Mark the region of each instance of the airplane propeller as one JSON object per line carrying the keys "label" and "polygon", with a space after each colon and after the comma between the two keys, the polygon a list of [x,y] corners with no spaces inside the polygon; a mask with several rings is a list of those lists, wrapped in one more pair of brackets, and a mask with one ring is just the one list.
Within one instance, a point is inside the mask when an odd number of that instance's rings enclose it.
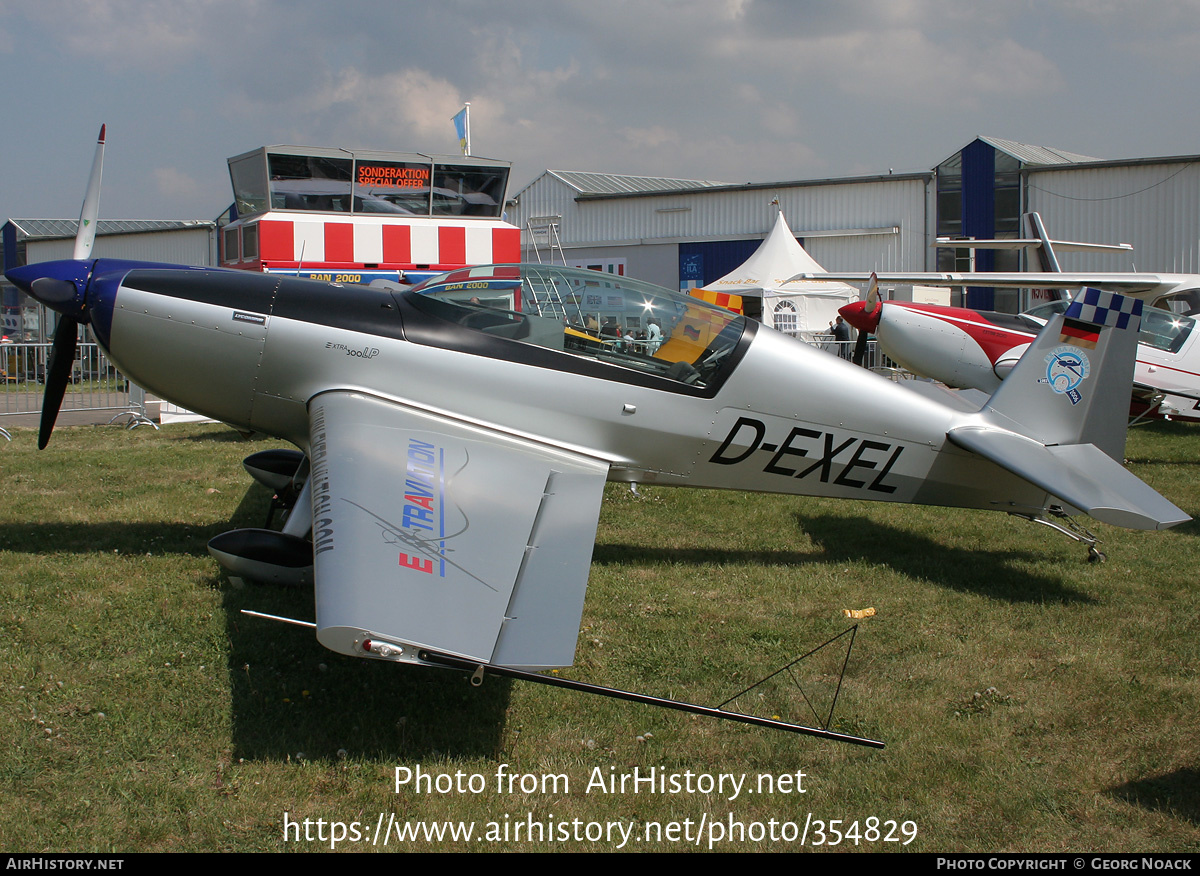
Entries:
{"label": "airplane propeller", "polygon": [[58,415],[73,368],[77,347],[79,326],[88,322],[85,294],[89,271],[84,261],[89,258],[93,247],[98,216],[106,126],[102,124],[76,235],[73,258],[81,263],[79,272],[72,277],[41,277],[30,283],[29,292],[37,300],[60,314],[54,336],[47,371],[39,431],[38,447],[43,450],[47,445]]}
{"label": "airplane propeller", "polygon": [[39,430],[38,445],[39,449],[44,449],[47,445],[55,424],[57,417],[74,364],[76,353],[79,322],[72,317],[64,315],[59,318],[58,326],[55,332],[48,365]]}
{"label": "airplane propeller", "polygon": [[106,131],[106,126],[102,124],[95,153],[87,190],[83,204],[76,236],[73,259],[87,259],[92,251],[99,212],[99,202]]}
{"label": "airplane propeller", "polygon": [[[878,317],[871,318],[879,307],[880,301],[877,276],[872,272],[862,312],[870,321],[873,327],[878,327]],[[852,358],[853,364],[861,366],[866,356],[869,332],[867,328],[859,327],[858,336]]]}

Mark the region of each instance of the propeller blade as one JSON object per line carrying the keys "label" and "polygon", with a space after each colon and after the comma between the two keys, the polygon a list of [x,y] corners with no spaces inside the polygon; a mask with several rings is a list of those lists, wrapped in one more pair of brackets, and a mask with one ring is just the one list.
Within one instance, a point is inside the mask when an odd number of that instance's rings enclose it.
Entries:
{"label": "propeller blade", "polygon": [[39,450],[47,447],[74,367],[80,325],[89,321],[86,305],[86,288],[90,274],[89,260],[93,247],[97,228],[106,128],[102,124],[75,239],[72,262],[59,262],[49,273],[45,265],[27,266],[8,271],[9,279],[43,304],[60,313],[47,366],[38,441]]}
{"label": "propeller blade", "polygon": [[878,281],[876,273],[872,272],[870,276],[870,280],[865,299],[865,303],[864,312],[869,315],[873,313],[878,305],[880,300],[878,288]]}
{"label": "propeller blade", "polygon": [[102,125],[99,136],[86,194],[84,200],[76,236],[73,254],[74,259],[89,259],[93,247],[98,217],[106,126]]}
{"label": "propeller blade", "polygon": [[39,450],[46,447],[55,424],[75,360],[79,322],[72,317],[64,315],[60,317],[54,338],[47,370],[46,381],[40,425],[38,444]]}
{"label": "propeller blade", "polygon": [[862,366],[866,355],[869,335],[867,331],[859,329],[856,343],[852,356],[852,364]]}

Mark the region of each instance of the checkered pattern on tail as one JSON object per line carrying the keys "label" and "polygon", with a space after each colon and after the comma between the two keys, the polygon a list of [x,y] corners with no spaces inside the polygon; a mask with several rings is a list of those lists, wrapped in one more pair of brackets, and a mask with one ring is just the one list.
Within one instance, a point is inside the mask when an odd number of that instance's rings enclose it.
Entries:
{"label": "checkered pattern on tail", "polygon": [[1136,317],[1138,321],[1133,328],[1139,327],[1142,310],[1142,301],[1112,292],[1106,292],[1089,286],[1070,305],[1065,313],[1066,318],[1079,320],[1099,326],[1114,327],[1121,329],[1129,327],[1130,319]]}

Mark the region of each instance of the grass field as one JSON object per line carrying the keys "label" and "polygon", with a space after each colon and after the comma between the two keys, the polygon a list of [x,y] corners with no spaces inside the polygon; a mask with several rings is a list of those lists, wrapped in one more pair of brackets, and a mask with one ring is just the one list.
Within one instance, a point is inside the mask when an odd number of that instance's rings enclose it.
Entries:
{"label": "grass field", "polygon": [[[32,432],[18,430],[0,455],[0,848],[7,851],[250,851],[385,848],[379,824],[470,823],[473,839],[388,837],[387,850],[609,850],[649,850],[706,849],[788,851],[841,837],[838,850],[999,851],[1200,851],[1200,594],[1196,585],[1200,528],[1193,522],[1165,532],[1129,532],[1095,524],[1109,562],[1089,566],[1084,548],[1047,529],[994,513],[679,490],[607,487],[573,678],[713,705],[849,626],[842,609],[876,608],[859,629],[832,729],[883,739],[886,750],[870,750],[494,678],[473,689],[463,675],[345,658],[322,649],[308,630],[247,618],[241,608],[311,620],[312,593],[229,586],[204,548],[209,537],[233,526],[261,526],[269,497],[240,469],[243,456],[269,446],[216,426],[172,426],[158,432],[107,427],[62,429],[40,454]],[[1191,514],[1200,514],[1200,429],[1162,423],[1132,430],[1127,450],[1133,470]],[[741,697],[737,707],[813,724],[813,714],[792,687],[779,683]],[[842,653],[831,647],[801,664],[799,682],[818,707],[831,695]],[[679,793],[607,785],[653,768],[684,783]],[[704,775],[747,783],[706,791]],[[429,784],[413,788],[417,768]]]}

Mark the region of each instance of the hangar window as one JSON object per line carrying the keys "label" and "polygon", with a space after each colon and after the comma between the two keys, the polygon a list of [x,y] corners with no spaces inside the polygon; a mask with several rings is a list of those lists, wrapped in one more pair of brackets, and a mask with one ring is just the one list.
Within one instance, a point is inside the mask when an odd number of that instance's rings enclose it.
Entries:
{"label": "hangar window", "polygon": [[[1016,158],[998,149],[995,153],[995,161],[993,182],[994,202],[994,227],[997,237],[1016,236],[1020,229],[1021,207],[1020,178],[1020,163]],[[996,264],[995,270],[1014,270],[1018,269]]]}
{"label": "hangar window", "polygon": [[226,228],[223,233],[223,261],[227,263],[239,261],[241,257],[239,242],[239,228],[235,227],[233,228]]}
{"label": "hangar window", "polygon": [[432,168],[429,163],[360,160],[355,166],[354,212],[379,213],[396,213],[414,215],[428,215],[430,208],[431,174]]}
{"label": "hangar window", "polygon": [[229,167],[237,214],[242,217],[265,212],[268,207],[268,189],[265,165],[261,153],[257,152],[247,156],[229,160]]}
{"label": "hangar window", "polygon": [[258,223],[253,223],[242,227],[242,257],[246,260],[256,260],[259,256],[259,246]]}
{"label": "hangar window", "polygon": [[[961,153],[956,153],[936,168],[936,200],[937,232],[938,236],[951,237],[960,237],[962,233],[962,160]],[[939,261],[939,271],[944,269]]]}
{"label": "hangar window", "polygon": [[424,216],[502,217],[510,164],[471,156],[453,157],[397,152],[351,152],[347,150],[280,146],[262,148],[228,159],[238,218],[246,218],[272,210]]}

